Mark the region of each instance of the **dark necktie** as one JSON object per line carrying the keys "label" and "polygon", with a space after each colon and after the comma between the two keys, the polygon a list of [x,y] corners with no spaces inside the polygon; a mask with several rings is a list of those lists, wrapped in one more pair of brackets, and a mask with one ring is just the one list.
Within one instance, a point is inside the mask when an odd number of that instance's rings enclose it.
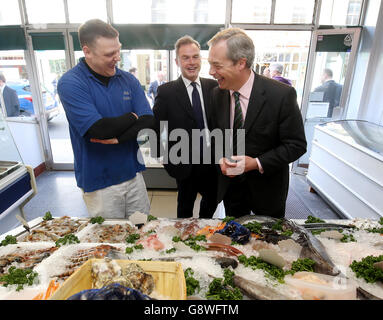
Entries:
{"label": "dark necktie", "polygon": [[235,107],[234,112],[233,131],[233,155],[237,155],[237,130],[239,129],[243,129],[243,118],[242,111],[239,98],[240,94],[239,92],[234,92]]}
{"label": "dark necktie", "polygon": [[195,116],[198,126],[199,129],[204,129],[204,122],[203,115],[202,106],[199,93],[197,89],[195,81],[190,84],[193,86],[192,97],[192,103]]}

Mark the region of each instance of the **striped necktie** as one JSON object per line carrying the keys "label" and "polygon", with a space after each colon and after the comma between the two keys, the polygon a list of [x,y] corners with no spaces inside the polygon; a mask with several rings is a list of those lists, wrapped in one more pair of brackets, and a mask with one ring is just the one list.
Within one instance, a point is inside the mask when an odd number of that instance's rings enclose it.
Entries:
{"label": "striped necktie", "polygon": [[243,116],[239,98],[240,94],[239,92],[234,92],[235,107],[234,112],[233,131],[233,155],[237,155],[237,130],[239,129],[243,129]]}

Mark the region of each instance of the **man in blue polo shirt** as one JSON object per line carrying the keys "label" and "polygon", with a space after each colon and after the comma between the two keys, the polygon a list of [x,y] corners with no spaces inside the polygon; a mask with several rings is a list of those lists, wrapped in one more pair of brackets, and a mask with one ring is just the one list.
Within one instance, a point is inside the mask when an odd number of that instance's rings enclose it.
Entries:
{"label": "man in blue polo shirt", "polygon": [[136,211],[148,214],[150,205],[144,180],[141,173],[145,168],[138,146],[137,137],[140,130],[153,127],[154,121],[153,114],[139,82],[132,74],[119,69],[115,66],[120,59],[120,44],[118,31],[110,25],[98,19],[86,21],[79,29],[79,39],[85,58],[81,58],[77,65],[62,76],[58,83],[58,92],[67,116],[74,155],[74,167],[77,184],[83,191],[83,197],[90,215],[108,218],[125,218]]}

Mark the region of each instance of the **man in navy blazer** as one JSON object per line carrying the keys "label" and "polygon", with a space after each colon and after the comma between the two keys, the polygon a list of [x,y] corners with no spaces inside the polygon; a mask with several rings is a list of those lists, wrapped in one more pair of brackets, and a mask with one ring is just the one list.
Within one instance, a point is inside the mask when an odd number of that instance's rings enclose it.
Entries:
{"label": "man in navy blazer", "polygon": [[6,85],[6,79],[4,75],[0,73],[0,103],[1,107],[6,114],[7,117],[15,117],[20,115],[20,107],[19,100],[17,94],[15,90]]}
{"label": "man in navy blazer", "polygon": [[147,95],[151,100],[153,104],[157,95],[158,87],[163,84],[165,83],[163,73],[159,72],[157,75],[157,77],[158,79],[150,83],[147,94]]}
{"label": "man in navy blazer", "polygon": [[[232,156],[222,157],[217,165],[219,179],[218,188],[218,201],[223,200],[227,216],[233,216],[237,217],[253,213],[257,215],[265,215],[279,218],[285,216],[285,208],[289,184],[289,163],[296,160],[306,152],[306,142],[303,123],[296,97],[296,92],[294,88],[255,73],[252,69],[255,53],[254,44],[244,31],[238,28],[231,28],[218,32],[208,43],[210,48],[209,53],[210,74],[217,80],[219,87],[213,90],[212,97],[211,113],[208,117],[211,122],[210,127],[223,131],[236,128],[235,133],[244,131],[244,139],[237,138],[236,151]],[[215,144],[215,152],[224,146]]]}
{"label": "man in navy blazer", "polygon": [[[163,131],[160,126],[160,122],[167,121],[167,132],[168,136],[180,129],[189,137],[188,142],[183,145],[184,151],[189,151],[184,162],[176,163],[172,157],[172,148],[181,143],[179,138],[175,141],[168,141],[168,147],[165,151],[168,161],[164,162],[164,166],[169,175],[176,179],[178,191],[177,218],[188,218],[193,216],[194,204],[198,193],[202,195],[199,214],[199,218],[212,218],[217,206],[217,179],[215,167],[211,162],[206,163],[200,157],[198,161],[193,161],[193,152],[198,155],[204,154],[200,147],[206,146],[206,153],[211,153],[207,137],[199,138],[192,142],[192,132],[200,132],[204,129],[208,129],[208,121],[207,116],[210,105],[210,94],[213,88],[217,86],[217,81],[198,77],[201,66],[200,44],[189,36],[184,36],[175,43],[176,57],[176,62],[182,73],[178,79],[159,86],[153,109],[156,123],[157,140]],[[158,144],[157,153],[158,153],[163,144]]]}
{"label": "man in navy blazer", "polygon": [[335,107],[339,106],[340,102],[341,95],[343,87],[341,84],[337,83],[333,80],[333,73],[331,69],[327,68],[323,70],[322,78],[321,79],[322,85],[316,88],[315,88],[314,92],[323,92],[322,102],[329,102],[329,107],[327,117],[332,117],[333,111]]}

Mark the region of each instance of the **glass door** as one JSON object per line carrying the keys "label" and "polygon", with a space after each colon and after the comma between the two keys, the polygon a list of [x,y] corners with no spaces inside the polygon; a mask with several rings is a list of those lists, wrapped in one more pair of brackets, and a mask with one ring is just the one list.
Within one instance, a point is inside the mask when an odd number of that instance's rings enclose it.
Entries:
{"label": "glass door", "polygon": [[311,50],[307,70],[301,109],[304,125],[307,143],[307,152],[293,164],[293,172],[298,173],[305,174],[307,170],[311,151],[311,147],[314,131],[314,127],[318,124],[344,118],[346,109],[348,104],[350,85],[352,79],[355,63],[355,57],[359,42],[360,28],[344,28],[346,29],[323,30],[318,30],[313,32]]}
{"label": "glass door", "polygon": [[34,82],[39,84],[38,88],[35,88],[35,93],[39,98],[39,116],[48,167],[67,170],[73,169],[73,153],[69,135],[68,123],[62,106],[57,93],[57,83],[60,78],[70,67],[69,56],[67,48],[67,31],[46,32],[30,31],[30,35],[33,48],[33,55],[35,63]]}

